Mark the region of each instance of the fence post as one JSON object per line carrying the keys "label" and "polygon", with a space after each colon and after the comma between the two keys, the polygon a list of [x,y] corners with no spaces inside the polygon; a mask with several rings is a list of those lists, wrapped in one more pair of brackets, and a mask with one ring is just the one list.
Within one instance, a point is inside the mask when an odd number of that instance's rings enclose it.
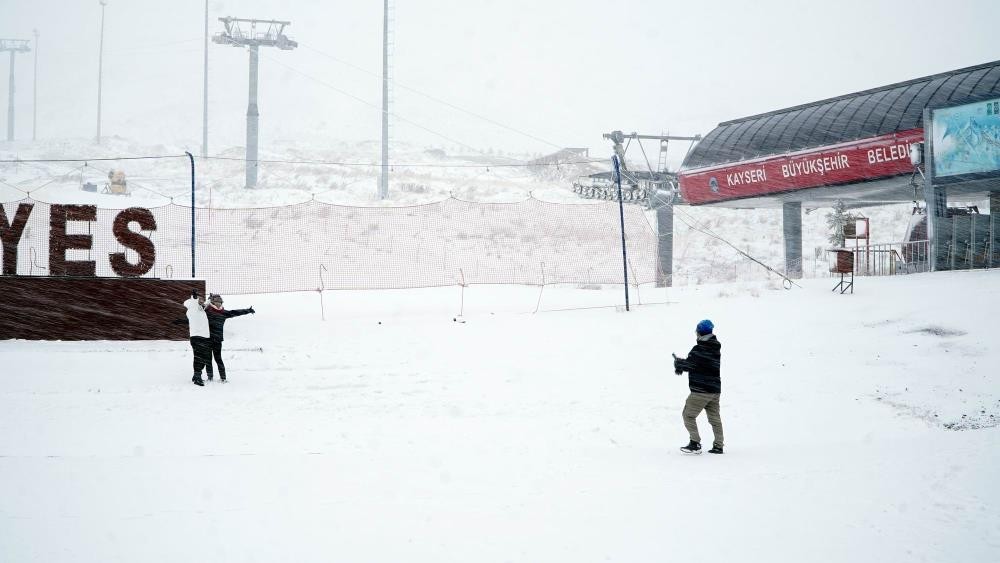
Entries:
{"label": "fence post", "polygon": [[323,292],[325,288],[325,285],[323,277],[323,271],[327,270],[323,264],[320,264],[320,270],[319,274],[320,278],[320,286],[317,290],[319,294],[320,298],[321,310],[321,320],[325,322],[325,308],[323,296]]}
{"label": "fence post", "polygon": [[545,283],[545,279],[544,262],[541,262],[541,269],[542,281],[539,294],[538,299],[536,303],[536,308],[533,314],[538,312],[540,307],[540,303],[546,282]]}
{"label": "fence post", "polygon": [[460,294],[461,292],[460,301],[460,311],[459,315],[460,317],[464,315],[464,290],[466,285],[464,277],[464,272],[462,268],[460,268],[461,284],[460,282],[461,289]]}
{"label": "fence post", "polygon": [[635,292],[637,304],[642,305],[641,299],[641,295],[639,291],[638,275],[637,275],[633,265],[629,261],[628,264],[632,271],[632,275]]}

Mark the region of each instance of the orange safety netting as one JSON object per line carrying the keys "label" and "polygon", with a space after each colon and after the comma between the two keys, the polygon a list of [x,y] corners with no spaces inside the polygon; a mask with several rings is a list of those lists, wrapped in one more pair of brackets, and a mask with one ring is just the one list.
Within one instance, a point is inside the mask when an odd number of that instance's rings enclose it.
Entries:
{"label": "orange safety netting", "polygon": [[[209,290],[229,294],[259,293],[327,289],[395,289],[470,284],[536,284],[567,283],[612,284],[624,282],[618,203],[559,204],[530,199],[515,203],[479,203],[450,199],[439,202],[408,207],[356,207],[313,202],[278,207],[242,209],[196,209],[196,278],[206,279]],[[151,239],[157,253],[154,267],[142,277],[189,278],[191,274],[191,208],[172,204],[150,209],[156,220],[156,231],[141,231],[135,223],[130,227]],[[48,275],[50,204],[29,200],[3,204],[8,222],[12,222],[19,203],[35,204],[18,246],[17,271],[19,275]],[[121,251],[132,264],[139,262],[137,253],[122,246],[111,231],[118,209],[98,209],[96,222],[69,222],[68,233],[92,235],[92,249],[67,251],[67,260],[94,260],[97,276],[115,276],[107,256]],[[630,283],[655,282],[657,263],[656,235],[640,207],[625,206],[625,223]]]}

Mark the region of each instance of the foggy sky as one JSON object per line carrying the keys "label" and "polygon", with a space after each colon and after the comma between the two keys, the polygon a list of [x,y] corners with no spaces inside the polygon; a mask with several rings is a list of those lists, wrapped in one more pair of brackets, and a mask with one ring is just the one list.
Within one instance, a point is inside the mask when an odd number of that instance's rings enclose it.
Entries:
{"label": "foggy sky", "polygon": [[[995,38],[997,7],[989,0],[838,1],[825,3],[729,0],[708,2],[556,0],[428,0],[395,2],[393,74],[397,82],[546,141],[529,138],[462,113],[395,86],[392,111],[440,135],[394,120],[392,138],[424,146],[493,148],[506,151],[549,153],[555,145],[590,147],[596,157],[611,152],[600,134],[615,129],[646,133],[707,134],[718,122],[998,59],[1000,47]],[[262,151],[269,142],[298,139],[316,145],[379,139],[380,131],[382,2],[210,0],[210,32],[221,31],[220,16],[290,19],[287,35],[301,43],[296,51],[261,48],[260,105]],[[108,0],[105,35],[103,134],[197,149],[201,143],[203,0]],[[0,0],[0,37],[32,39],[32,28],[39,29],[39,138],[89,138],[95,134],[100,7],[97,0]],[[210,152],[244,144],[248,62],[245,50],[210,43]],[[17,56],[16,137],[31,140],[32,54]],[[0,57],[2,119],[6,124],[8,58]],[[320,51],[372,72],[367,74],[323,56]]]}

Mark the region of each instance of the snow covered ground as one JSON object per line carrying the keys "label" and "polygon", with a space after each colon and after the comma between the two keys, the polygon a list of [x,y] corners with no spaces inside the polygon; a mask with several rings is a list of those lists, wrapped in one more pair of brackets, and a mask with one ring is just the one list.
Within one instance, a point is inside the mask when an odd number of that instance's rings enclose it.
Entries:
{"label": "snow covered ground", "polygon": [[[231,384],[191,385],[189,348],[184,342],[0,342],[0,561],[364,561],[453,562],[870,561],[1000,561],[1000,374],[995,320],[1000,316],[1000,272],[987,270],[859,280],[855,295],[834,295],[829,279],[809,280],[789,292],[764,283],[640,290],[642,305],[623,313],[620,289],[489,287],[374,292],[337,292],[317,293],[232,297],[229,307],[255,306],[259,314],[227,322],[226,358]],[[680,418],[687,382],[671,372],[669,352],[687,353],[697,320],[713,318],[723,347],[723,413],[727,450],[724,456],[685,456],[676,449],[688,441]],[[702,416],[703,439],[712,434]]]}
{"label": "snow covered ground", "polygon": [[[25,190],[41,201],[81,203],[80,199],[89,197],[100,207],[123,207],[137,203],[150,206],[163,205],[175,197],[180,205],[190,201],[190,166],[185,150],[195,154],[198,207],[256,207],[295,204],[314,199],[331,203],[365,205],[409,205],[439,201],[450,196],[472,201],[520,201],[532,195],[551,201],[579,201],[569,188],[575,176],[608,169],[611,157],[598,156],[600,163],[568,166],[536,173],[524,166],[533,155],[482,154],[467,150],[397,144],[393,145],[390,198],[382,203],[376,197],[381,147],[376,143],[351,143],[331,141],[324,146],[286,140],[261,147],[258,185],[252,190],[245,189],[244,147],[223,148],[207,160],[200,158],[198,146],[150,144],[119,137],[109,137],[96,146],[91,140],[72,139],[8,142],[0,142],[0,160],[88,158],[120,159],[83,162],[25,162],[0,165],[0,201],[22,198]],[[88,194],[79,190],[85,181],[103,187],[110,169],[125,171],[133,195],[129,198]],[[126,160],[135,156],[180,155],[176,157],[151,160]]]}

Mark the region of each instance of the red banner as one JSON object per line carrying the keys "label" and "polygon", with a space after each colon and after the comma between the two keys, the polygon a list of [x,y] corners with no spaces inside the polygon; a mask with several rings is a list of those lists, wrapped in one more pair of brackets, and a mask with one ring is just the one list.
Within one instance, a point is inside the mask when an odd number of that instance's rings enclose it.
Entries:
{"label": "red banner", "polygon": [[762,196],[808,188],[865,181],[912,173],[914,169],[909,157],[909,144],[923,142],[923,129],[913,129],[896,133],[773,157],[767,157],[734,164],[725,164],[684,171],[679,174],[680,189],[684,200],[695,205]]}

